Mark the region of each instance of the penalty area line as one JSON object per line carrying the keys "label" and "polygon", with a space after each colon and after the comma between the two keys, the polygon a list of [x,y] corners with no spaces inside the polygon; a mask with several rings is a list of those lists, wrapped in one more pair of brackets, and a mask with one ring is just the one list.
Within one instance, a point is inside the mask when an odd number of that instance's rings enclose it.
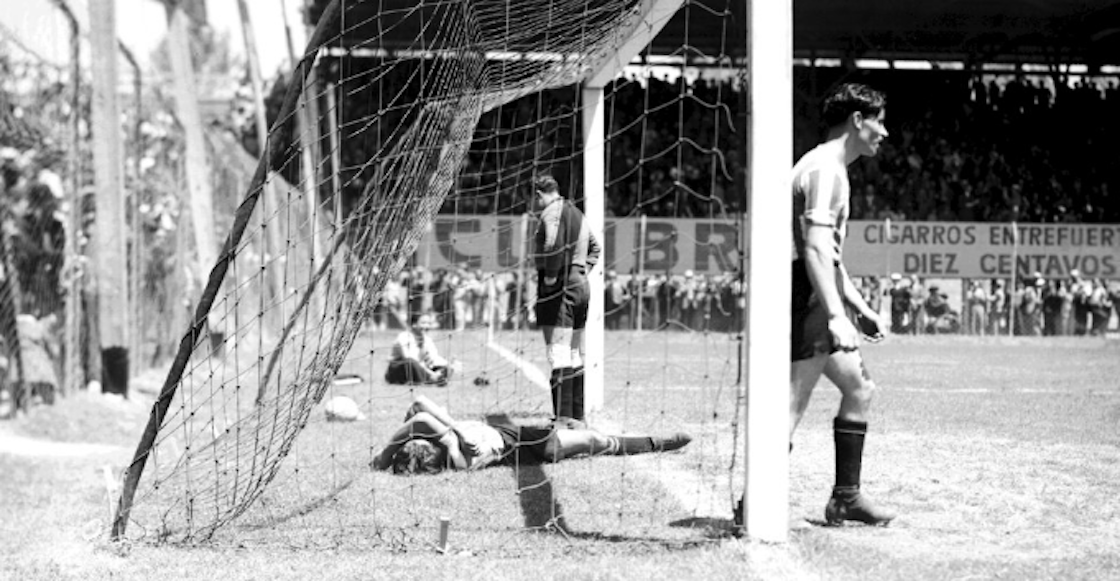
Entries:
{"label": "penalty area line", "polygon": [[550,390],[550,385],[549,380],[546,374],[538,367],[501,345],[493,341],[489,341],[486,346],[494,351],[518,368],[526,378],[530,382],[545,390]]}

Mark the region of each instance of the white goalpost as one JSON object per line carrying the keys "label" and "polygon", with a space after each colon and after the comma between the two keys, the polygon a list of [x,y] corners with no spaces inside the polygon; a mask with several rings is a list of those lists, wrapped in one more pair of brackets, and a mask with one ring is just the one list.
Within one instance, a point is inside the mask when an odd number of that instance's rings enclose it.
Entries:
{"label": "white goalpost", "polygon": [[[649,45],[682,5],[685,0],[642,0],[636,10],[640,16],[629,30],[620,31],[619,37],[623,39],[618,49],[591,69],[590,76],[581,86],[584,153],[584,193],[586,217],[593,232],[602,233],[604,229],[605,187],[607,179],[604,163],[605,159],[604,145],[606,141],[604,88],[613,81],[640,51]],[[589,323],[586,333],[586,353],[585,371],[588,387],[586,403],[589,413],[601,409],[603,405],[605,326],[603,300],[595,300],[604,296],[603,268],[593,269],[590,278],[592,299],[589,311]]]}
{"label": "white goalpost", "polygon": [[745,358],[747,388],[746,411],[746,469],[744,525],[749,536],[765,541],[783,542],[788,539],[789,487],[789,415],[790,257],[787,249],[791,241],[792,208],[789,176],[793,146],[792,131],[792,0],[748,0],[750,148],[748,306]]}

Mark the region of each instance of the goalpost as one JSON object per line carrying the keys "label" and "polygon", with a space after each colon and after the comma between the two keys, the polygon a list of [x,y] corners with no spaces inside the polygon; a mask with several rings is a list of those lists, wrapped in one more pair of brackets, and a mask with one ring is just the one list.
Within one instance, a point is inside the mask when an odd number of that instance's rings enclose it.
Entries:
{"label": "goalpost", "polygon": [[[663,81],[651,73],[658,63],[647,47],[678,11],[728,28],[734,0],[605,0],[598,2],[380,2],[381,9],[333,0],[322,10],[269,135],[268,146],[241,203],[128,469],[111,534],[124,537],[130,522],[139,522],[163,539],[199,541],[236,522],[284,479],[285,490],[324,487],[336,493],[348,489],[392,426],[369,425],[365,440],[296,441],[302,433],[331,434],[312,414],[328,394],[341,393],[332,378],[355,368],[367,376],[362,390],[350,390],[363,410],[380,412],[413,391],[390,394],[380,380],[388,335],[369,330],[369,322],[391,308],[404,320],[432,308],[451,326],[434,333],[447,352],[478,359],[469,373],[489,374],[496,384],[480,392],[448,391],[448,396],[486,410],[540,412],[540,392],[522,389],[527,373],[468,345],[479,337],[463,324],[454,298],[408,293],[409,284],[428,289],[437,275],[417,265],[441,260],[442,277],[504,276],[522,286],[533,274],[524,267],[526,237],[531,234],[523,191],[536,171],[551,171],[577,191],[594,230],[604,233],[610,193],[637,192],[635,220],[615,218],[615,231],[637,235],[638,272],[660,269],[677,278],[694,266],[651,259],[673,257],[678,238],[708,250],[695,264],[723,265],[716,233],[737,209],[731,194],[736,166],[724,153],[748,149],[745,136],[735,134],[732,109],[722,88],[740,50],[724,44],[717,55],[696,54],[685,22],[676,81]],[[789,216],[790,98],[789,0],[771,4],[747,2],[748,21],[767,30],[751,36],[749,54],[768,55],[750,62],[752,192],[778,192],[750,197],[750,303],[777,313],[788,298],[787,248]],[[747,454],[747,532],[754,538],[783,541],[788,490],[785,415],[788,319],[773,320],[753,306],[742,354],[749,362],[746,448],[732,450],[718,433],[711,451],[698,452],[698,486],[727,493],[712,474],[737,473],[737,467],[716,469],[730,457]],[[605,360],[623,349],[605,340],[601,271],[632,267],[631,248],[615,249],[607,235],[604,265],[594,275],[588,338],[588,409],[604,406]],[[516,330],[498,337],[493,324],[484,332],[490,341],[508,340],[513,358],[532,360],[539,332],[521,331],[527,304],[518,300],[504,315]],[[645,210],[687,205],[709,212],[693,233],[679,234],[646,217]],[[636,333],[663,348],[666,363],[677,342],[738,345],[706,329],[688,335]],[[667,112],[681,121],[691,114],[696,136],[679,127],[670,149],[657,149],[651,136]],[[682,370],[700,387],[711,382],[722,402],[730,363],[725,357],[707,370]],[[315,129],[297,124],[300,108],[316,105],[332,118]],[[636,130],[638,159],[632,169],[620,169],[614,159]],[[738,413],[728,406],[698,422],[702,431],[726,432],[719,422]],[[621,81],[628,64],[644,49],[645,80]],[[231,346],[217,351],[201,344],[208,321]],[[261,193],[280,177],[293,185],[262,209]],[[684,78],[706,65],[717,72],[714,88],[701,89],[702,80]],[[308,147],[324,151],[313,172],[302,161]],[[282,243],[278,255],[257,251],[279,231]],[[346,46],[343,37],[358,29],[372,36]],[[323,81],[300,103],[311,74]],[[393,292],[404,296],[404,306],[387,306]],[[496,241],[496,253],[468,250]],[[277,281],[285,288],[276,296],[266,290]],[[468,386],[469,375],[456,379],[453,388]],[[680,325],[661,311],[660,324]],[[373,488],[371,504],[386,494]],[[636,120],[627,110],[641,105]]]}
{"label": "goalpost", "polygon": [[749,0],[748,34],[750,121],[749,265],[747,338],[745,342],[747,374],[745,526],[750,536],[767,541],[786,541],[788,534],[789,465],[788,448],[790,298],[791,263],[786,245],[791,242],[792,208],[789,180],[792,152],[792,0]]}

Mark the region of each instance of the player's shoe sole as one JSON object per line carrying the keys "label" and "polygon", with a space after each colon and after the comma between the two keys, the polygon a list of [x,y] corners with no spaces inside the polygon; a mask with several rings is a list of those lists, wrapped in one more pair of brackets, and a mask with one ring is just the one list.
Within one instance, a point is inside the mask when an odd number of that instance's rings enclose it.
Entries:
{"label": "player's shoe sole", "polygon": [[877,506],[857,491],[853,494],[834,494],[827,504],[825,510],[825,521],[828,526],[841,526],[847,522],[858,522],[873,526],[886,526],[898,516],[891,511]]}
{"label": "player's shoe sole", "polygon": [[677,433],[669,438],[659,440],[657,443],[657,450],[665,452],[676,450],[682,448],[690,443],[692,439],[690,435],[683,433]]}

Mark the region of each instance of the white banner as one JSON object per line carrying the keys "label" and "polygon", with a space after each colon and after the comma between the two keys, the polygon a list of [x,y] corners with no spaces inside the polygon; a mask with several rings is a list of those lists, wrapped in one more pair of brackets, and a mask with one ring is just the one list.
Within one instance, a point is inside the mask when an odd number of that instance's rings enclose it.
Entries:
{"label": "white banner", "polygon": [[[893,222],[888,225],[880,221],[852,221],[849,228],[843,259],[852,275],[886,275],[893,272],[940,278],[1008,278],[1017,262],[1019,275],[1038,273],[1047,278],[1066,277],[1075,268],[1087,277],[1120,278],[1120,225],[975,223],[971,222]],[[680,274],[686,270],[714,275],[739,267],[739,223],[734,220],[647,218],[644,223],[638,218],[608,218],[600,242],[605,252],[605,266],[622,274],[635,272]],[[440,216],[422,241],[416,260],[433,268],[463,265],[490,271],[515,269],[528,248],[523,233],[530,239],[537,228],[534,220],[515,216]],[[790,253],[791,241],[777,239],[768,251]]]}

